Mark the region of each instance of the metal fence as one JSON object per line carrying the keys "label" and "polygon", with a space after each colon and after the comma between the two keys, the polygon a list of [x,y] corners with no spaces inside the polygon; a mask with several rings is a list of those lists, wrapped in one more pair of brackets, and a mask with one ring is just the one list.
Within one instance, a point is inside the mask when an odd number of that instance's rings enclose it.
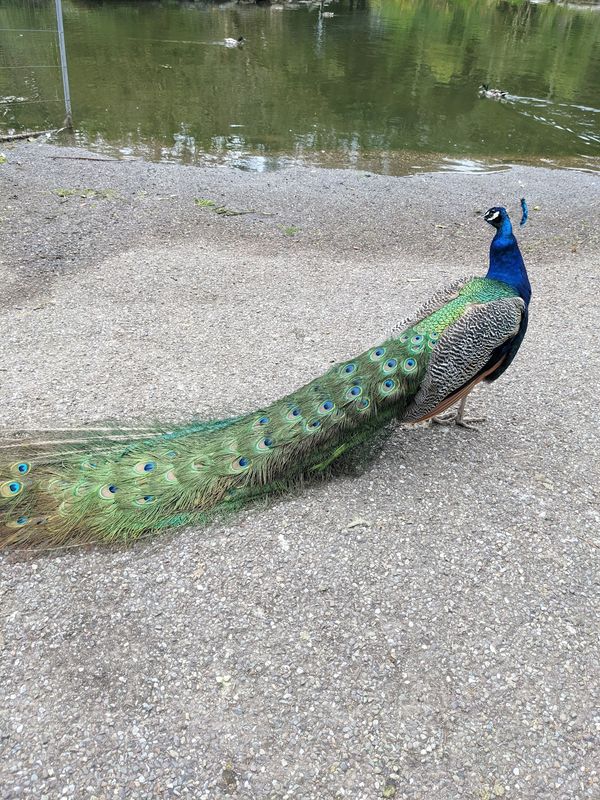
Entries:
{"label": "metal fence", "polygon": [[72,115],[63,24],[62,0],[47,2],[40,0],[3,0],[0,4],[0,133],[30,129],[38,130],[62,126],[71,127]]}

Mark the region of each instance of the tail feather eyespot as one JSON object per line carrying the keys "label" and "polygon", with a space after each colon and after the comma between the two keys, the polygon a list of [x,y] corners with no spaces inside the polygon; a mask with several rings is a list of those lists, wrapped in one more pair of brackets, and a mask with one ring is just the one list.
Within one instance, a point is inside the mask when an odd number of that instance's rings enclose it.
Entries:
{"label": "tail feather eyespot", "polygon": [[323,415],[330,414],[336,406],[332,400],[326,400],[318,406],[317,413]]}
{"label": "tail feather eyespot", "polygon": [[386,352],[386,348],[381,346],[376,348],[370,352],[369,357],[371,361],[380,361],[384,357]]}
{"label": "tail feather eyespot", "polygon": [[16,519],[8,521],[5,526],[11,529],[21,528],[30,523],[30,519],[25,516],[21,516]]}
{"label": "tail feather eyespot", "polygon": [[350,400],[354,400],[359,397],[362,393],[362,389],[360,385],[355,385],[348,389],[346,393],[346,398]]}
{"label": "tail feather eyespot", "polygon": [[272,438],[266,437],[257,442],[256,446],[256,450],[260,452],[264,452],[270,450],[273,446],[274,443]]}
{"label": "tail feather eyespot", "polygon": [[9,467],[12,474],[19,475],[24,475],[30,472],[31,468],[31,464],[27,462],[16,462]]}
{"label": "tail feather eyespot", "polygon": [[115,496],[118,491],[118,487],[113,484],[105,484],[100,488],[99,492],[99,496],[103,499],[109,501],[113,501],[116,499]]}
{"label": "tail feather eyespot", "polygon": [[321,426],[321,421],[317,419],[313,419],[304,423],[304,428],[305,432],[310,433],[315,433]]}
{"label": "tail feather eyespot", "polygon": [[242,456],[235,459],[231,462],[231,468],[234,473],[239,473],[243,472],[249,468],[252,464],[251,459],[245,456]]}
{"label": "tail feather eyespot", "polygon": [[420,353],[424,346],[425,342],[424,337],[420,334],[415,334],[410,340],[409,352],[416,354]]}
{"label": "tail feather eyespot", "polygon": [[22,492],[24,488],[24,484],[16,480],[12,480],[10,481],[6,481],[0,484],[0,496],[8,498],[12,498],[18,496]]}
{"label": "tail feather eyespot", "polygon": [[301,411],[299,407],[293,405],[288,411],[285,417],[286,421],[296,422],[300,420],[302,415],[301,416]]}
{"label": "tail feather eyespot", "polygon": [[146,474],[155,470],[157,466],[156,462],[152,460],[145,460],[135,464],[133,468],[134,472],[141,475]]}
{"label": "tail feather eyespot", "polygon": [[45,517],[37,516],[39,517],[29,517],[22,515],[17,518],[6,522],[6,527],[10,529],[16,529],[32,525],[39,525],[44,523],[47,521]]}
{"label": "tail feather eyespot", "polygon": [[155,502],[156,502],[157,498],[153,495],[146,495],[136,499],[134,502],[136,506],[146,506],[150,505]]}

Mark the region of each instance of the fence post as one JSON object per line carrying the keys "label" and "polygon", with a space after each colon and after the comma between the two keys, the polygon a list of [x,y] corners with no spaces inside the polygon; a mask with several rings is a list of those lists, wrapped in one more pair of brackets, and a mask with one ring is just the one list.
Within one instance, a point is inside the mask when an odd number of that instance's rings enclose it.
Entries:
{"label": "fence post", "polygon": [[72,114],[70,94],[68,73],[63,23],[62,0],[55,0],[58,38],[60,55],[62,79],[63,87],[66,117],[65,115],[64,127],[72,128]]}

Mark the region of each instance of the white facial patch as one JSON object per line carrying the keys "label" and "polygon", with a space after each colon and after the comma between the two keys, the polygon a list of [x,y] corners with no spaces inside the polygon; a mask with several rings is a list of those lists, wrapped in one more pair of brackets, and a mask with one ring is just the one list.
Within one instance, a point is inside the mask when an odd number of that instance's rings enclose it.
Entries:
{"label": "white facial patch", "polygon": [[487,221],[492,221],[499,217],[500,216],[500,212],[496,211],[491,216],[487,217],[486,216]]}

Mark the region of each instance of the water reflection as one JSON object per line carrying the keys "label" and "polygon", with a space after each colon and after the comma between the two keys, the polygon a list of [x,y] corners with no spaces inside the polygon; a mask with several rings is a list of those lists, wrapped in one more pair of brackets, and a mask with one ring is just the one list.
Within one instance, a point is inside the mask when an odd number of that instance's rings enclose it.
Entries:
{"label": "water reflection", "polygon": [[[488,3],[477,0],[373,0],[369,3],[343,0],[326,5],[303,3],[270,6],[161,3],[99,3],[64,0],[77,142],[134,157],[209,163],[232,163],[242,169],[265,171],[284,163],[316,163],[403,174],[420,169],[498,170],[513,162],[556,163],[595,169],[600,155],[600,15],[590,11],[530,3]],[[0,31],[0,128],[54,127],[61,120],[58,72],[30,65],[56,63],[56,50],[46,34],[19,38],[9,31]],[[16,0],[4,0],[0,8],[0,28],[45,27],[52,22],[52,4],[43,1],[27,6]],[[481,82],[507,90],[507,101],[497,102],[477,97]],[[245,37],[244,47],[223,47],[224,39]]]}

